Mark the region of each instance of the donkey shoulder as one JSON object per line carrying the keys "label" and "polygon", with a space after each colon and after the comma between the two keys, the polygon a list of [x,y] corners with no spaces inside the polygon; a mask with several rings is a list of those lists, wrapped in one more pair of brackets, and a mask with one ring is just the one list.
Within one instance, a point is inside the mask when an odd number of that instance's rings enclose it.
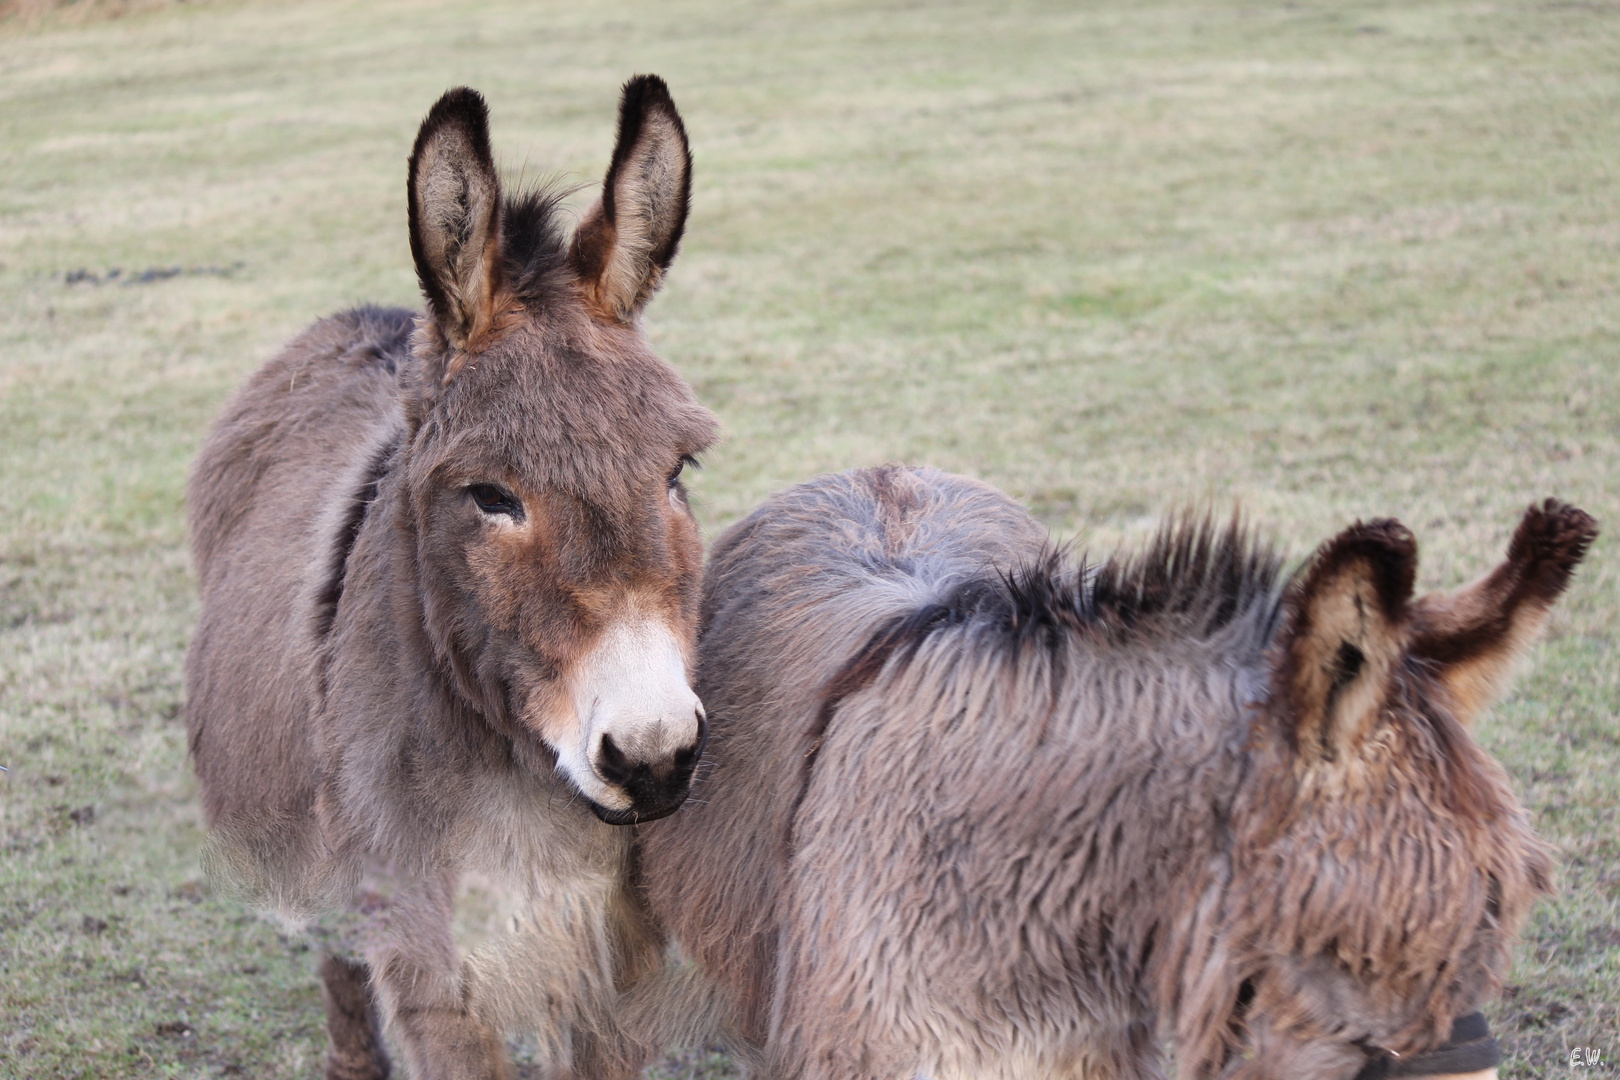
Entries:
{"label": "donkey shoulder", "polygon": [[757,687],[780,713],[772,734],[787,736],[790,714],[808,724],[826,683],[884,627],[941,601],[966,581],[1003,572],[1038,559],[1049,542],[1046,530],[1010,498],[984,483],[932,469],[888,465],[821,477],[778,494],[723,535],[714,548],[705,581],[700,680],[731,700],[704,698],[713,714],[756,708],[749,689]]}
{"label": "donkey shoulder", "polygon": [[196,461],[188,489],[193,549],[206,588],[209,567],[222,544],[241,531],[244,516],[256,508],[259,516],[274,521],[300,518],[295,502],[310,510],[322,500],[321,493],[376,438],[379,427],[389,426],[398,408],[398,374],[408,353],[414,312],[363,306],[313,323],[253,375],[222,412]]}
{"label": "donkey shoulder", "polygon": [[[852,631],[920,603],[926,603],[962,580],[1037,559],[1049,542],[1047,532],[1020,505],[987,484],[934,469],[887,465],[820,477],[775,495],[723,535],[714,547],[706,580],[705,636],[724,633],[716,623],[746,612],[759,620],[789,619],[786,630],[800,625],[787,613],[820,604],[854,606]],[[824,620],[833,612],[819,612],[815,636],[834,639]]]}
{"label": "donkey shoulder", "polygon": [[192,546],[204,604],[188,661],[188,725],[191,751],[207,788],[204,804],[211,818],[244,807],[305,805],[311,796],[306,782],[292,779],[309,757],[302,720],[309,710],[314,667],[314,632],[360,494],[397,429],[398,365],[406,353],[413,316],[407,311],[361,308],[316,322],[255,373],[222,413],[194,466],[188,489]]}

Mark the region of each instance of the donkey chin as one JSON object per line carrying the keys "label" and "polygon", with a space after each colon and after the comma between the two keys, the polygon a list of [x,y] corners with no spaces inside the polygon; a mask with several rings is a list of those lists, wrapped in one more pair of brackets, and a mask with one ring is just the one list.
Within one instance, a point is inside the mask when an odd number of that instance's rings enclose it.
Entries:
{"label": "donkey chin", "polygon": [[551,740],[557,755],[558,768],[585,797],[596,816],[609,825],[631,825],[668,816],[683,806],[709,730],[703,706],[689,684],[687,656],[680,639],[659,620],[626,621],[609,628],[580,660],[570,687],[572,717],[566,732]]}

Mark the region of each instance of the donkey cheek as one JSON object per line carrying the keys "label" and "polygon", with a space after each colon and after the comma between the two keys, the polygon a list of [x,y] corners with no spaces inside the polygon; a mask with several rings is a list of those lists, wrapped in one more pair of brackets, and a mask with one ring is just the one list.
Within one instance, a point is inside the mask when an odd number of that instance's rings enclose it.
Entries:
{"label": "donkey cheek", "polygon": [[582,724],[570,696],[555,680],[529,694],[520,714],[521,725],[555,750],[576,744],[583,738]]}

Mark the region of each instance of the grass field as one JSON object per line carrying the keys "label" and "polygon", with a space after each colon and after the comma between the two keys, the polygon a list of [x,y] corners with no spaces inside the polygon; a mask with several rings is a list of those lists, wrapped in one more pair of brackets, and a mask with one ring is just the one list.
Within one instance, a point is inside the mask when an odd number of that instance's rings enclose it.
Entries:
{"label": "grass field", "polygon": [[[1576,1045],[1620,1059],[1620,393],[1620,4],[737,3],[339,3],[181,4],[100,21],[37,13],[0,24],[0,765],[0,1026],[0,1074],[8,1077],[313,1076],[323,1049],[319,994],[306,948],[209,890],[198,869],[199,817],[184,756],[180,663],[197,610],[183,537],[183,478],[210,418],[236,383],[308,320],[358,302],[416,303],[404,223],[404,161],[421,114],[446,86],[470,82],[491,98],[496,148],[510,176],[598,178],[608,158],[617,85],[637,70],[665,75],[688,122],[697,162],[695,206],[681,258],[648,317],[649,334],[721,417],[727,435],[693,483],[710,536],[771,490],[819,472],[895,459],[983,476],[1024,499],[1059,532],[1098,547],[1145,533],[1163,512],[1188,502],[1243,503],[1299,555],[1355,517],[1398,515],[1420,536],[1424,587],[1454,586],[1492,563],[1526,502],[1553,493],[1586,507],[1608,526],[1516,689],[1479,728],[1562,857],[1561,893],[1538,907],[1493,1023],[1508,1049],[1505,1077],[1564,1076]],[[691,1058],[666,1076],[725,1075],[724,1062]]]}

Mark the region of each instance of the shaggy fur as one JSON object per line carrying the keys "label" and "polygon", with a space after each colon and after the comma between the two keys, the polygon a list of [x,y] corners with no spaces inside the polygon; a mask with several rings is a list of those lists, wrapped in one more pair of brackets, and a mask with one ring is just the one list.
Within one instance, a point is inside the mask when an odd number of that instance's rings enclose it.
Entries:
{"label": "shaggy fur", "polygon": [[[375,1015],[415,1077],[504,1076],[503,1029],[534,1027],[559,1068],[611,1076],[626,1066],[583,1017],[599,1017],[618,983],[655,960],[656,946],[625,891],[630,836],[614,826],[671,812],[682,802],[702,740],[703,717],[687,678],[698,617],[701,547],[678,477],[683,464],[713,441],[717,428],[680,376],[650,351],[636,318],[657,282],[652,268],[610,319],[592,298],[626,286],[573,257],[548,192],[504,199],[493,164],[483,99],[466,88],[446,93],[424,121],[409,167],[410,240],[428,311],[358,309],[317,323],[257,372],[221,415],[194,468],[188,495],[203,609],[187,662],[189,743],[212,831],[211,866],[254,901],[297,921],[346,904],[337,951],[322,965],[332,1040],[329,1077],[383,1077],[389,1070]],[[468,869],[500,881],[523,913],[521,929],[463,962],[449,934],[456,881]],[[616,158],[688,161],[678,117],[661,80],[643,75],[627,84]],[[667,172],[648,181],[677,213],[621,225],[617,241],[671,257],[684,219],[687,176]]]}
{"label": "shaggy fur", "polygon": [[1370,1060],[1432,1047],[1501,980],[1512,937],[1552,866],[1497,766],[1473,743],[1456,712],[1442,639],[1472,634],[1522,646],[1524,619],[1543,615],[1596,531],[1582,512],[1553,502],[1530,512],[1505,566],[1459,598],[1410,599],[1416,544],[1397,522],[1360,524],[1329,543],[1290,581],[1275,554],[1240,527],[1178,520],[1141,553],[1089,567],[1048,551],[1044,533],[1021,509],[981,484],[929,470],[887,468],[823,478],[776,496],[718,541],[706,580],[699,688],[712,714],[712,756],[688,811],[637,831],[646,900],[698,967],[671,971],[680,993],[652,984],[622,1014],[630,1025],[715,1024],[765,1077],[828,1080],[1166,1076],[1166,1040],[1179,1078],[1350,1078]]}

